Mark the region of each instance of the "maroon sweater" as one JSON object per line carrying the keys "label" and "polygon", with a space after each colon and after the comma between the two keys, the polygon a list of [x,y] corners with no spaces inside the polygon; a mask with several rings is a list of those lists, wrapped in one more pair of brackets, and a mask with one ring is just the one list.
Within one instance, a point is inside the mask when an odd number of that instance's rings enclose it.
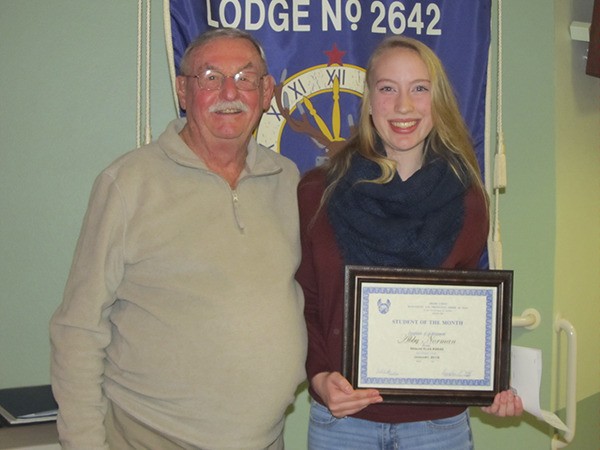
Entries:
{"label": "maroon sweater", "polygon": [[[296,277],[303,289],[305,297],[305,315],[308,331],[308,354],[306,366],[309,381],[320,372],[342,371],[342,358],[344,285],[344,262],[328,217],[326,205],[319,212],[319,206],[325,187],[325,171],[313,170],[304,176],[298,187],[302,252],[302,259]],[[489,223],[485,200],[478,190],[470,188],[465,195],[465,216],[463,226],[456,239],[455,245],[443,264],[441,268],[458,269],[476,268],[486,243]],[[392,404],[377,404],[369,406],[352,417],[380,422],[395,423],[429,420],[454,416],[464,411],[465,407],[447,406],[432,406]],[[324,403],[310,386],[309,392],[317,402]]]}

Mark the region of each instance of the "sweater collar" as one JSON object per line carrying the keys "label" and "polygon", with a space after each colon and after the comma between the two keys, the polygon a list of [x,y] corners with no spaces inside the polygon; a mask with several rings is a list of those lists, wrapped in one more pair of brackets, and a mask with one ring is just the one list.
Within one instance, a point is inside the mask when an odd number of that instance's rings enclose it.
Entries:
{"label": "sweater collar", "polygon": [[[179,134],[187,122],[185,118],[179,118],[171,121],[164,132],[158,137],[158,143],[168,158],[180,165],[205,171],[210,172],[204,161],[193,152],[181,138]],[[247,150],[246,164],[239,178],[247,176],[263,176],[275,174],[281,172],[282,168],[270,154],[272,151],[258,144],[253,135],[249,142]]]}

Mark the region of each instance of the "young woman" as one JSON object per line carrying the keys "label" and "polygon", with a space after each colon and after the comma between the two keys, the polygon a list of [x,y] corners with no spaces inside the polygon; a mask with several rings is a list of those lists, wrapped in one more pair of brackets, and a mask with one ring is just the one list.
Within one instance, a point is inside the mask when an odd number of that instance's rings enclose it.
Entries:
{"label": "young woman", "polygon": [[[305,313],[309,336],[307,367],[312,399],[309,438],[309,450],[410,448],[415,449],[469,449],[473,446],[467,409],[459,406],[382,404],[382,398],[376,389],[354,389],[341,374],[343,326],[344,266],[348,264],[421,268],[476,268],[486,242],[488,231],[487,201],[469,134],[460,114],[450,83],[440,61],[430,48],[415,40],[395,35],[383,41],[374,52],[367,68],[365,87],[357,133],[342,150],[331,156],[329,163],[306,174],[298,187],[303,257],[297,276],[305,295]],[[500,417],[522,414],[521,400],[508,391],[500,393],[485,411]]]}

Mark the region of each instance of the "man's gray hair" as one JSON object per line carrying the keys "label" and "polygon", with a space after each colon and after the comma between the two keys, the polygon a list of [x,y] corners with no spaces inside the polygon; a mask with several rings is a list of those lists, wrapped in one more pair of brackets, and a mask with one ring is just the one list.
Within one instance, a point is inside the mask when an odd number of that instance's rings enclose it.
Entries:
{"label": "man's gray hair", "polygon": [[190,55],[194,50],[213,40],[221,38],[232,38],[244,39],[250,42],[256,49],[264,65],[265,73],[268,69],[265,53],[259,41],[249,33],[243,30],[232,28],[218,28],[216,29],[211,29],[203,33],[190,43],[186,49],[180,63],[180,73],[188,75]]}

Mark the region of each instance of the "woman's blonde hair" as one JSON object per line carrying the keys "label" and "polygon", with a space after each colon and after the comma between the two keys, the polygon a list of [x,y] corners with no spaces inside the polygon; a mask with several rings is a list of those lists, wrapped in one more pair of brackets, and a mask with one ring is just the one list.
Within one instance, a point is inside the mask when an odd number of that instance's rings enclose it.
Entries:
{"label": "woman's blonde hair", "polygon": [[373,67],[377,60],[389,50],[401,48],[416,52],[425,64],[428,70],[431,82],[432,114],[433,128],[426,140],[424,150],[424,160],[432,152],[446,159],[457,176],[466,185],[475,184],[485,196],[485,190],[481,178],[479,167],[469,132],[460,112],[451,84],[439,58],[429,47],[417,40],[401,36],[392,36],[383,40],[374,51],[367,65],[365,83],[356,133],[341,150],[331,156],[327,169],[329,184],[324,196],[324,203],[338,182],[348,170],[352,156],[356,152],[379,165],[381,169],[381,176],[375,180],[364,180],[381,184],[391,181],[396,172],[396,163],[376,150],[377,134],[370,115],[370,93]]}

